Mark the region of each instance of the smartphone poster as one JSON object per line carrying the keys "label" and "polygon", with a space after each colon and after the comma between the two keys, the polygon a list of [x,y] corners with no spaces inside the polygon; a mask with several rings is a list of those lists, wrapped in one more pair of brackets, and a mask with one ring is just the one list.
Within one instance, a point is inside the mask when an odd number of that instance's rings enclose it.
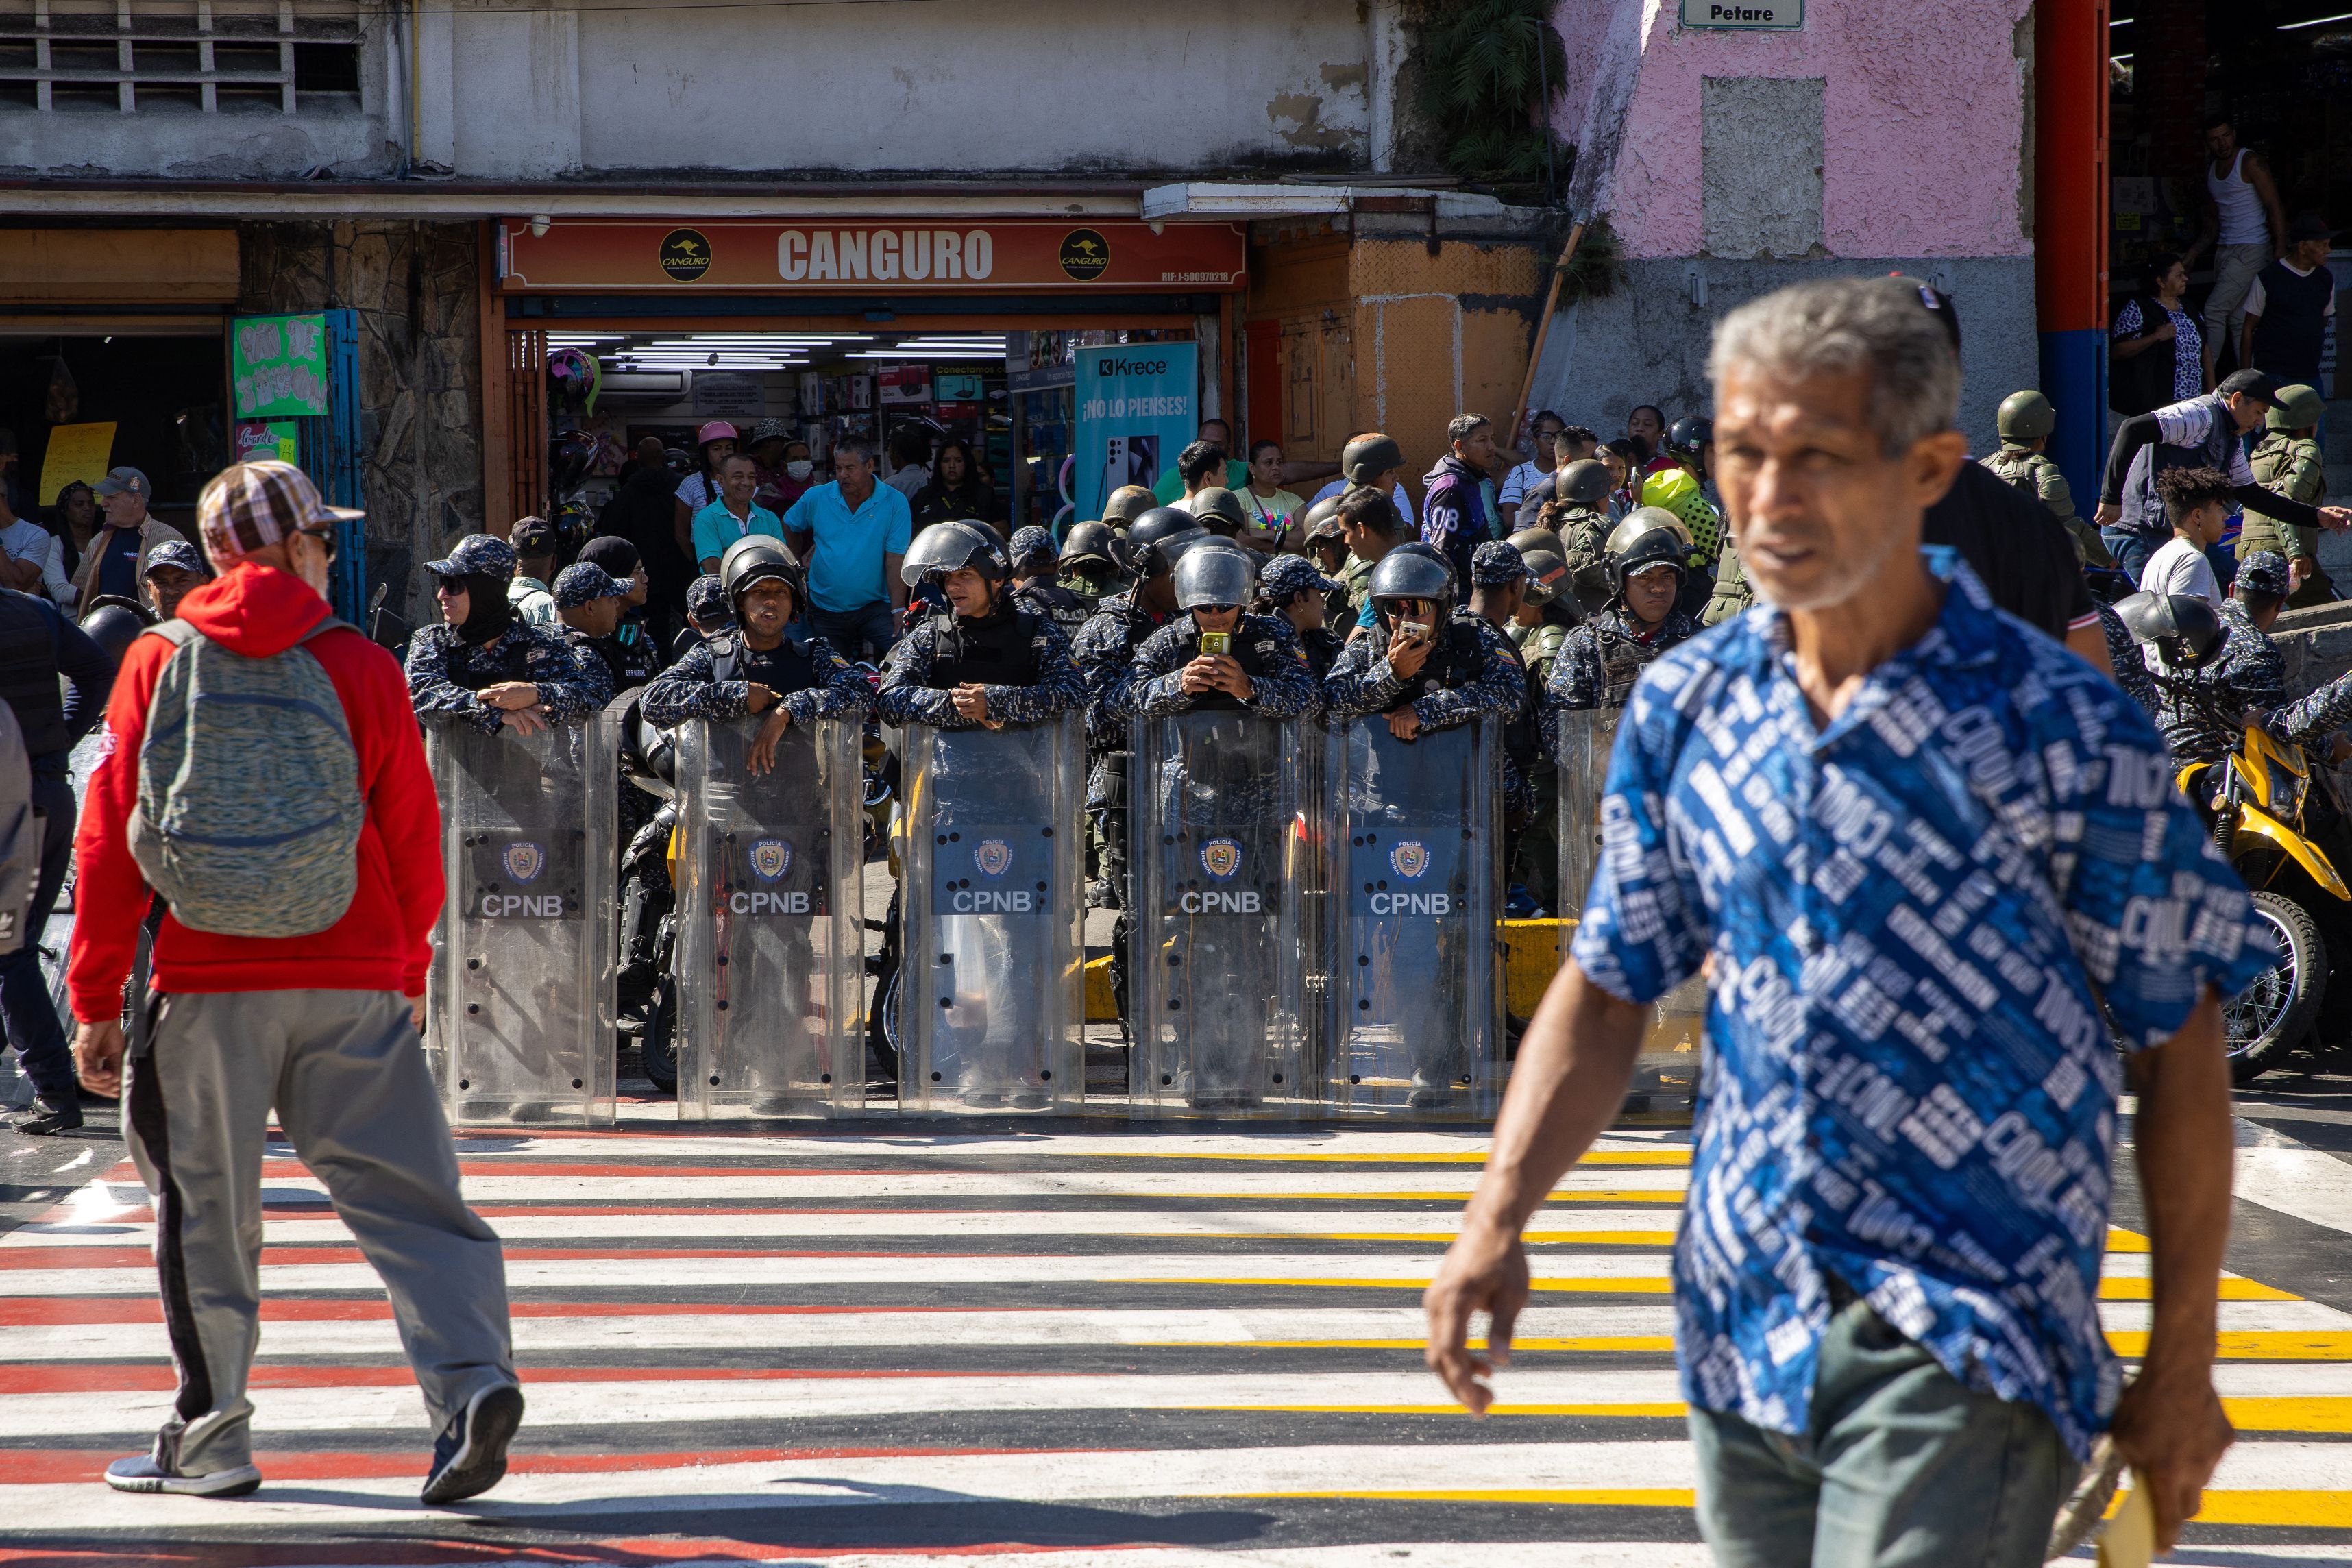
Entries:
{"label": "smartphone poster", "polygon": [[1098,519],[1108,495],[1123,485],[1152,486],[1194,437],[1199,420],[1197,395],[1198,346],[1191,342],[1080,347],[1076,350],[1076,408],[1074,521]]}

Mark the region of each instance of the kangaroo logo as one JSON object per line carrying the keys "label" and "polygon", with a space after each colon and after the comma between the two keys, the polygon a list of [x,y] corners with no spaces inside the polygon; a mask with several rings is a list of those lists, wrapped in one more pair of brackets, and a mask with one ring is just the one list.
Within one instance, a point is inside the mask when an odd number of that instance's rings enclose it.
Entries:
{"label": "kangaroo logo", "polygon": [[1430,863],[1430,854],[1421,841],[1406,840],[1393,847],[1390,857],[1392,867],[1399,876],[1407,879],[1417,879],[1426,871]]}
{"label": "kangaroo logo", "polygon": [[535,842],[514,842],[505,848],[502,858],[505,870],[519,883],[528,883],[536,879],[544,870],[546,858],[543,847]]}
{"label": "kangaroo logo", "polygon": [[750,852],[751,865],[755,874],[763,880],[772,882],[780,879],[789,870],[793,856],[793,845],[778,838],[762,838],[753,844]]}

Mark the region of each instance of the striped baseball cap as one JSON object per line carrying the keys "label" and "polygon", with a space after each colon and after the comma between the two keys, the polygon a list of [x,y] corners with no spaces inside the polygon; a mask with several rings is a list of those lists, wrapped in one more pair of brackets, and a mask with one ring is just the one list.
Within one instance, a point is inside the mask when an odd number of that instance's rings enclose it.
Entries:
{"label": "striped baseball cap", "polygon": [[205,551],[216,569],[225,570],[246,556],[299,531],[361,518],[361,511],[326,506],[310,477],[293,465],[278,459],[259,459],[234,465],[221,471],[206,485],[198,503],[198,530]]}

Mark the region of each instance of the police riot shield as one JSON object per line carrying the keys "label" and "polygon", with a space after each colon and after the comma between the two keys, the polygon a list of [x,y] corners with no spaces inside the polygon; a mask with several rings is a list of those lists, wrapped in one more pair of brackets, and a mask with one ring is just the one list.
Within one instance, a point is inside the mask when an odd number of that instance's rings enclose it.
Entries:
{"label": "police riot shield", "polygon": [[[1555,758],[1559,782],[1560,963],[1564,965],[1601,850],[1601,803],[1622,709],[1566,710],[1557,714]],[[1686,1123],[1693,1112],[1707,998],[1705,982],[1696,976],[1656,1002],[1637,1059],[1626,1109],[1633,1118]]]}
{"label": "police riot shield", "polygon": [[1131,832],[1135,894],[1130,1110],[1137,1116],[1299,1116],[1316,1109],[1316,1091],[1302,1079],[1306,1037],[1301,856],[1307,846],[1298,826],[1304,795],[1297,722],[1270,720],[1239,709],[1192,712],[1134,724],[1135,790]]}
{"label": "police riot shield", "polygon": [[428,1040],[452,1123],[609,1123],[614,1117],[615,1039],[609,999],[617,772],[610,726],[561,722],[528,737],[508,724],[488,734],[467,723],[436,722],[426,728],[428,754],[443,811],[446,894],[430,983]]}
{"label": "police riot shield", "polygon": [[900,972],[901,1109],[924,1112],[1076,1110],[1084,1097],[1081,799],[1084,751],[1080,719],[1074,713],[1041,724],[951,731],[910,724],[903,742],[900,825],[905,930]]}
{"label": "police riot shield", "polygon": [[683,1013],[677,1099],[679,1120],[826,1114],[862,1110],[866,1089],[864,1027],[862,724],[835,719],[788,724],[775,747],[771,769],[755,773],[751,755],[764,716],[689,721],[676,730],[680,832],[674,973]]}
{"label": "police riot shield", "polygon": [[1327,762],[1335,817],[1329,840],[1331,1009],[1324,1068],[1325,1092],[1335,1113],[1412,1120],[1477,1119],[1493,1114],[1504,1072],[1497,902],[1501,876],[1499,727],[1489,719],[1402,742],[1379,714],[1332,725]]}

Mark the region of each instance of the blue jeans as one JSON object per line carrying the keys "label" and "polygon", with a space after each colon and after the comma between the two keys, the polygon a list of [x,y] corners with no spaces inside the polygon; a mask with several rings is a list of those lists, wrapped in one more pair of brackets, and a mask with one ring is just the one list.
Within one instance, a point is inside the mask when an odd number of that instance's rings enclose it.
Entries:
{"label": "blue jeans", "polygon": [[2101,539],[2116,560],[2117,567],[2127,574],[2136,588],[2149,559],[2162,542],[2162,539],[2109,525],[2099,530]]}
{"label": "blue jeans", "polygon": [[812,605],[808,615],[811,626],[835,652],[854,661],[869,656],[863,650],[871,648],[871,657],[877,661],[896,641],[896,627],[892,605],[887,601],[879,601],[848,611],[830,611]]}
{"label": "blue jeans", "polygon": [[31,778],[32,805],[44,816],[39,870],[22,943],[16,952],[0,958],[0,1025],[40,1096],[53,1104],[75,1104],[76,1076],[68,1046],[40,961],[39,945],[60,891],[74,844],[77,802],[65,774],[36,772]]}
{"label": "blue jeans", "polygon": [[1692,1408],[1688,1422],[1698,1454],[1698,1522],[1720,1568],[2039,1568],[2058,1508],[2073,1487],[2078,1469],[2047,1416],[2036,1407],[1970,1391],[1866,1306],[1856,1300],[1834,1314],[1822,1345],[1807,1434],[1793,1436],[1761,1429],[1735,1415]]}

